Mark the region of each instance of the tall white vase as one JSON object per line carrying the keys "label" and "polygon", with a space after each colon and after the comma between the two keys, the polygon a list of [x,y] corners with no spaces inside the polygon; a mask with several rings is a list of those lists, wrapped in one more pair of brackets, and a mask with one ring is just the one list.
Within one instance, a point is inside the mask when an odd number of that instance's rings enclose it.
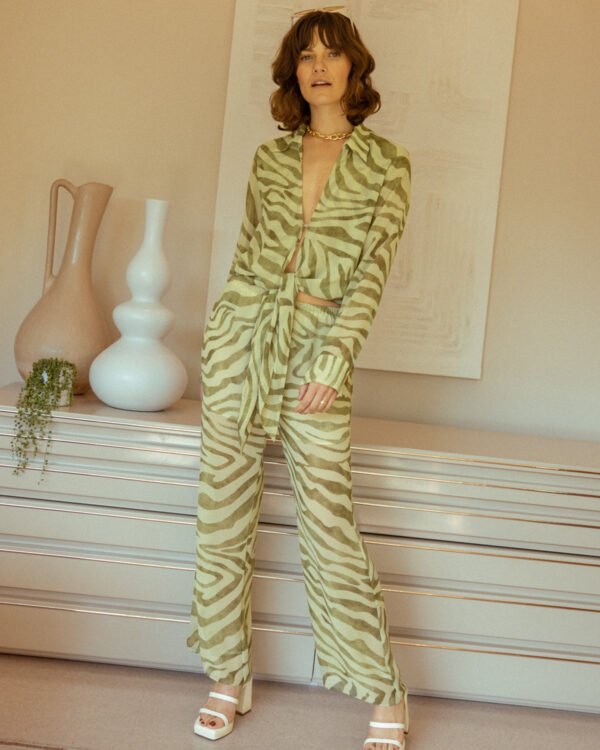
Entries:
{"label": "tall white vase", "polygon": [[157,411],[167,408],[181,398],[187,385],[187,374],[183,363],[160,341],[173,327],[175,315],[159,302],[170,282],[170,272],[163,248],[163,236],[169,201],[148,198],[145,202],[146,216],[145,235],[141,246],[127,268],[126,277],[133,298],[113,309],[113,318],[122,336],[95,358],[90,369],[90,385],[98,398],[112,407],[137,411]]}

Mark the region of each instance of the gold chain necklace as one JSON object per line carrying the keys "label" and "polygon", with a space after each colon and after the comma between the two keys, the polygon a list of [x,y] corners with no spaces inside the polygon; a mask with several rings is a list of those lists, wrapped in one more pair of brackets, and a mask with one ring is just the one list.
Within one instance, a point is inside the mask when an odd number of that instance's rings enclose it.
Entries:
{"label": "gold chain necklace", "polygon": [[353,131],[342,132],[330,134],[324,134],[314,130],[307,124],[307,132],[311,135],[319,137],[324,139],[331,140],[337,140],[347,138],[351,135]]}

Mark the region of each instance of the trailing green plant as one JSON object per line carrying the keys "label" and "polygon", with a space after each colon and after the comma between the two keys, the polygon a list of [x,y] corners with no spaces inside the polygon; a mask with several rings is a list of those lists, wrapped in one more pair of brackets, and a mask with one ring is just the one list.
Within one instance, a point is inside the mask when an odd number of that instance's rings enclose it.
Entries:
{"label": "trailing green plant", "polygon": [[[51,441],[52,432],[50,424],[52,410],[61,405],[69,406],[72,402],[73,390],[77,369],[75,365],[63,359],[57,358],[45,358],[35,361],[17,399],[14,434],[11,443],[13,456],[18,463],[12,473],[19,474],[25,470],[30,459],[38,455],[40,451],[40,442],[46,441],[40,481],[43,478],[48,461],[48,453]],[[64,404],[61,400],[66,395],[67,400]]]}

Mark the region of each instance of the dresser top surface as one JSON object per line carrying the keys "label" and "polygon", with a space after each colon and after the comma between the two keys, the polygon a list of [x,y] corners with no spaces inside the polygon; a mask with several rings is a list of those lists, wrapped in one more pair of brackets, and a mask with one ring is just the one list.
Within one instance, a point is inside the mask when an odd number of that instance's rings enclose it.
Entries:
{"label": "dresser top surface", "polygon": [[[352,444],[354,449],[398,453],[434,453],[538,463],[544,466],[551,465],[600,472],[600,442],[555,437],[458,427],[454,426],[368,418],[352,416]],[[108,428],[112,425],[147,428],[155,426],[158,431],[201,432],[201,404],[199,400],[182,399],[167,410],[155,412],[141,412],[115,409],[102,403],[91,393],[74,397],[72,406],[62,408],[55,413],[55,418],[67,421],[82,421]],[[13,415],[22,383],[13,383],[0,388],[0,420]]]}

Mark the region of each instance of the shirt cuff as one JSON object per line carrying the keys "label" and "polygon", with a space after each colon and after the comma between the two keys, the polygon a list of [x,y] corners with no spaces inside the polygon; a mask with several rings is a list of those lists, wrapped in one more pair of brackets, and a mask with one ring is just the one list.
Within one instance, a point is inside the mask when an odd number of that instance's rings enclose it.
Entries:
{"label": "shirt cuff", "polygon": [[329,353],[321,353],[315,359],[308,370],[305,377],[305,382],[318,382],[334,388],[339,394],[350,369],[349,363],[342,358]]}

